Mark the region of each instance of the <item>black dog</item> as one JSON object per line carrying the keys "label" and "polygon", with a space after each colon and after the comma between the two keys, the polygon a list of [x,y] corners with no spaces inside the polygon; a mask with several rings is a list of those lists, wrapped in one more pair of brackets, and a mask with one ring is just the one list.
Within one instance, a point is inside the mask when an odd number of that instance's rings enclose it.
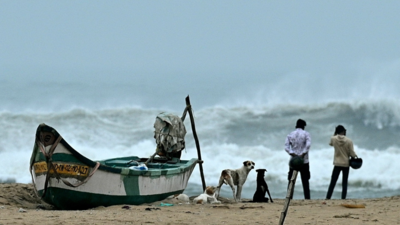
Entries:
{"label": "black dog", "polygon": [[265,169],[258,169],[256,170],[257,174],[257,188],[255,193],[253,197],[253,202],[268,202],[269,200],[269,199],[265,197],[266,192],[267,192],[272,203],[273,201],[269,191],[268,186],[265,180],[264,179],[264,175],[267,170]]}

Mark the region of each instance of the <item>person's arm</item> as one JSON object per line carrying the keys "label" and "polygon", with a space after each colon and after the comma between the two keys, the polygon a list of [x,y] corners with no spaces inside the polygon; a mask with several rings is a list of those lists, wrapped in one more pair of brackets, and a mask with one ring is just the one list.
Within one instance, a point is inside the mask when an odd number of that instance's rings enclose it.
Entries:
{"label": "person's arm", "polygon": [[305,149],[303,149],[301,156],[304,157],[309,151],[311,144],[311,138],[309,133],[307,131],[306,134],[306,142]]}
{"label": "person's arm", "polygon": [[349,141],[349,152],[350,150],[349,155],[352,157],[358,157],[356,154],[354,150],[353,143],[350,139]]}
{"label": "person's arm", "polygon": [[333,146],[333,140],[334,136],[332,136],[329,143],[330,146]]}
{"label": "person's arm", "polygon": [[293,156],[295,155],[293,151],[290,146],[291,145],[290,140],[290,136],[289,134],[286,138],[285,143],[285,150],[289,155]]}

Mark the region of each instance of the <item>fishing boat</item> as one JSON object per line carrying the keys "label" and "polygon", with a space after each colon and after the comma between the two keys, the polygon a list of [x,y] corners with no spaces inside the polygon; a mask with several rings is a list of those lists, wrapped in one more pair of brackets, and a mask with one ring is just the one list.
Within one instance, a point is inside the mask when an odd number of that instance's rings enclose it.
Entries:
{"label": "fishing boat", "polygon": [[[184,147],[184,135],[186,131],[183,125],[183,120],[189,106],[189,113],[192,117],[189,103],[182,118],[168,114],[161,114],[156,117],[155,132],[157,150],[150,158],[141,158],[136,156],[121,157],[95,161],[88,158],[78,152],[52,127],[42,123],[37,128],[33,150],[30,162],[30,170],[36,194],[47,203],[58,209],[68,210],[85,209],[101,206],[107,206],[124,204],[135,205],[160,201],[172,195],[183,193],[188,183],[190,177],[196,165],[199,164],[203,183],[203,190],[205,186],[201,164],[202,162],[200,152],[198,147],[198,158],[187,160],[180,160],[180,152]],[[192,128],[194,132],[194,124],[192,120]],[[196,144],[198,144],[196,135]]]}

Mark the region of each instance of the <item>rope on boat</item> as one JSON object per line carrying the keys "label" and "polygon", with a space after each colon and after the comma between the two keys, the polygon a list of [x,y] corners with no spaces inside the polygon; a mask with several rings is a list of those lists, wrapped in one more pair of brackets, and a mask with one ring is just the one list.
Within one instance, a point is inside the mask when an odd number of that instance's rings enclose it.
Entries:
{"label": "rope on boat", "polygon": [[[39,197],[43,198],[45,196],[47,189],[49,181],[50,175],[50,171],[53,170],[57,180],[61,180],[65,185],[72,187],[77,187],[87,182],[97,170],[101,164],[97,161],[96,164],[89,175],[87,176],[85,180],[79,183],[73,184],[68,181],[68,180],[61,178],[61,177],[58,173],[52,161],[52,156],[56,147],[62,139],[61,134],[52,145],[48,152],[46,152],[44,144],[43,136],[41,134],[40,141],[38,140],[37,139],[36,143],[40,150],[46,158],[47,160],[47,170],[44,190],[42,196]],[[33,181],[33,177],[32,170],[33,162],[30,167],[30,170],[32,178],[32,182],[34,183]],[[34,184],[34,187],[37,194],[37,192],[36,187]]]}
{"label": "rope on boat", "polygon": [[[60,179],[65,184],[68,186],[73,187],[77,187],[87,182],[97,170],[99,168],[100,164],[99,162],[96,162],[96,166],[92,169],[91,173],[87,176],[85,180],[79,183],[75,184],[70,183],[70,182],[60,177],[56,171],[55,172],[57,176],[57,179]],[[54,164],[53,166],[53,167],[55,171]]]}

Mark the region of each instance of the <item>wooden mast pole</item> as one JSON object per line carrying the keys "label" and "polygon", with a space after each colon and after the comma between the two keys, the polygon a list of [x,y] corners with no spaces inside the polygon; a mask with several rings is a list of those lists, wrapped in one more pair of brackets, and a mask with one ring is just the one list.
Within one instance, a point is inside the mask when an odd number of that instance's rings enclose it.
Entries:
{"label": "wooden mast pole", "polygon": [[198,155],[198,160],[201,178],[202,180],[203,191],[205,191],[206,187],[203,170],[202,164],[203,162],[201,156],[200,146],[195,127],[195,124],[192,110],[189,97],[188,95],[185,100],[186,100],[186,107],[181,118],[183,122],[184,120],[188,111],[191,123],[192,130],[196,146]]}

